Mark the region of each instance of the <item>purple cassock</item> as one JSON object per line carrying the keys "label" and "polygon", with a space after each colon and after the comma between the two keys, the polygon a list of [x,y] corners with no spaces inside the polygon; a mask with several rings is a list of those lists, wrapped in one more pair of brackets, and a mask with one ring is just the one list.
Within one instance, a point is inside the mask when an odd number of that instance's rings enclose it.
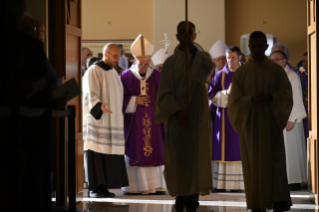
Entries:
{"label": "purple cassock", "polygon": [[[240,150],[239,135],[233,128],[229,121],[227,111],[227,107],[225,108],[217,107],[215,119],[214,124],[213,137],[213,149],[212,160],[216,162],[224,162],[241,161]],[[209,97],[211,101],[211,106],[213,101],[217,96],[218,92],[228,89],[231,82],[232,82],[232,78],[233,72],[228,71],[228,64],[226,64],[224,68],[216,74],[209,86]],[[216,107],[214,104],[211,108]]]}
{"label": "purple cassock", "polygon": [[[137,105],[135,113],[124,113],[124,122],[126,146],[125,151],[126,156],[129,158],[129,165],[141,167],[150,166],[159,166],[164,165],[164,124],[155,124],[154,118],[158,86],[159,86],[160,72],[154,69],[153,71],[146,81],[146,90],[148,98],[148,102],[145,107]],[[129,69],[121,73],[121,79],[124,89],[124,99],[123,112],[125,112],[127,108],[132,96],[139,96],[141,92],[141,85],[140,81],[133,73],[130,69]]]}

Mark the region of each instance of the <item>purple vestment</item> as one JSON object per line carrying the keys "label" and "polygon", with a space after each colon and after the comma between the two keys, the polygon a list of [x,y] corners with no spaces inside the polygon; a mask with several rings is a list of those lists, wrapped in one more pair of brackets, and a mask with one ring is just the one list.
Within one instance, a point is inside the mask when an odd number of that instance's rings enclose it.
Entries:
{"label": "purple vestment", "polygon": [[299,71],[298,68],[296,68],[292,66],[287,62],[288,67],[292,70],[299,75]]}
{"label": "purple vestment", "polygon": [[[208,85],[208,92],[212,87],[212,83],[214,82],[214,78],[216,74],[217,73],[218,73],[217,67],[216,67],[210,77],[210,83]],[[217,108],[212,104],[210,104],[210,110],[214,110]],[[210,97],[209,99],[211,99]]]}
{"label": "purple vestment", "polygon": [[[135,113],[125,113],[124,117],[124,123],[126,144],[125,153],[129,159],[129,164],[132,166],[138,166],[142,167],[149,166],[159,166],[164,164],[164,124],[155,124],[154,118],[158,86],[159,86],[160,72],[154,69],[153,72],[146,81],[146,86],[148,98],[148,105],[144,107],[139,105],[138,104]],[[124,89],[124,100],[123,111],[125,112],[127,108],[132,96],[139,96],[141,88],[140,85],[140,80],[134,75],[130,69],[129,69],[121,73],[121,79]]]}
{"label": "purple vestment", "polygon": [[[239,135],[233,128],[229,121],[227,112],[227,108],[221,108],[217,107],[215,121],[214,120],[213,141],[213,149],[212,160],[218,162],[222,162],[241,161],[240,150]],[[233,72],[228,71],[228,64],[226,64],[223,70],[219,71],[215,76],[213,80],[209,86],[209,98],[212,100],[219,91],[226,90],[228,89],[231,82],[232,82],[232,78]]]}
{"label": "purple vestment", "polygon": [[[300,78],[301,82],[302,89],[303,95],[303,100],[305,108],[305,109],[308,116],[308,74],[306,72],[302,72],[298,71],[298,74]],[[306,140],[307,142],[307,138],[309,137],[309,121],[310,120],[306,119],[303,121],[304,125],[304,129]]]}
{"label": "purple vestment", "polygon": [[218,71],[217,68],[215,68],[210,77],[210,81],[212,81]]}

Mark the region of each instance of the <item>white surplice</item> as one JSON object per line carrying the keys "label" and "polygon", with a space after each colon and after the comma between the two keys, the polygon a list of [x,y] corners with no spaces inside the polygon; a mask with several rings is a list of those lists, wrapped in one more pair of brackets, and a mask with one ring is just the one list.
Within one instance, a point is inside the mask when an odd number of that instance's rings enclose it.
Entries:
{"label": "white surplice", "polygon": [[124,192],[135,193],[154,193],[158,191],[166,191],[166,185],[163,172],[164,170],[164,166],[148,167],[136,167],[129,165],[129,158],[125,155],[125,159],[127,170],[130,185],[127,187],[122,187],[122,191]]}
{"label": "white surplice", "polygon": [[[122,111],[124,95],[122,83],[115,69],[113,68],[107,71],[96,65],[92,65],[86,72],[83,78],[83,128],[84,150],[90,150],[105,154],[111,154],[124,155],[125,151],[124,124],[124,117]],[[96,120],[90,113],[91,109],[98,103],[108,103],[108,108],[114,113],[110,114],[103,113],[100,119]]]}
{"label": "white surplice", "polygon": [[288,184],[297,183],[302,183],[307,181],[307,173],[306,158],[307,158],[304,132],[302,120],[307,116],[306,113],[303,102],[302,89],[300,79],[298,75],[286,65],[285,70],[292,87],[293,99],[293,107],[289,119],[290,122],[294,122],[294,128],[290,131],[283,130],[286,153],[286,161],[288,180]]}
{"label": "white surplice", "polygon": [[243,190],[245,189],[244,184],[242,167],[242,163],[228,163],[216,162],[212,161],[213,181],[213,187],[218,189],[235,190]]}

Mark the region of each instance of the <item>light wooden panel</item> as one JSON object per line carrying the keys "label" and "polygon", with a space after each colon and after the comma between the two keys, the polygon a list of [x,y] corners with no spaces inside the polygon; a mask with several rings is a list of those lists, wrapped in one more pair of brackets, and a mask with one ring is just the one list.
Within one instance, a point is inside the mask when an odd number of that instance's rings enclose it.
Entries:
{"label": "light wooden panel", "polygon": [[317,4],[317,0],[307,0],[307,10],[308,40],[308,75],[309,93],[308,91],[309,123],[309,134],[307,152],[307,157],[308,185],[308,189],[310,193],[310,200],[319,205],[319,194],[318,169],[318,146],[318,135],[317,137],[318,129],[318,89],[317,91],[318,76],[317,71],[318,67],[317,63],[318,59],[317,50],[318,50],[317,27],[316,17],[318,8]]}
{"label": "light wooden panel", "polygon": [[317,132],[317,122],[318,120],[314,117],[317,117],[317,95],[318,95],[316,91],[317,91],[317,71],[316,73],[317,67],[317,62],[315,58],[317,58],[317,52],[316,54],[317,48],[316,50],[317,44],[317,37],[316,39],[317,33],[313,33],[310,37],[310,55],[309,53],[310,61],[310,69],[311,75],[310,73],[311,78],[308,80],[310,80],[310,84],[311,93],[310,91],[311,97],[310,95],[311,102],[310,106],[311,116],[311,131],[313,131]]}

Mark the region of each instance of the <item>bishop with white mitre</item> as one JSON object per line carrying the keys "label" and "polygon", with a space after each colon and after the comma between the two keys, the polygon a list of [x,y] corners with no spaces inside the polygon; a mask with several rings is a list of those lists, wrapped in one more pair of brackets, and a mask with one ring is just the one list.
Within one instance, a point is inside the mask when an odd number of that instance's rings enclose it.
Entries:
{"label": "bishop with white mitre", "polygon": [[151,58],[154,48],[151,42],[142,35],[139,35],[131,46],[131,51],[136,60],[132,67],[121,74],[121,78],[124,89],[124,99],[123,110],[125,119],[125,131],[126,149],[125,147],[126,163],[130,186],[121,189],[127,194],[146,193],[152,193],[165,194],[166,189],[166,185],[163,174],[164,166],[164,124],[155,124],[154,118],[157,93],[161,72],[150,67]]}

